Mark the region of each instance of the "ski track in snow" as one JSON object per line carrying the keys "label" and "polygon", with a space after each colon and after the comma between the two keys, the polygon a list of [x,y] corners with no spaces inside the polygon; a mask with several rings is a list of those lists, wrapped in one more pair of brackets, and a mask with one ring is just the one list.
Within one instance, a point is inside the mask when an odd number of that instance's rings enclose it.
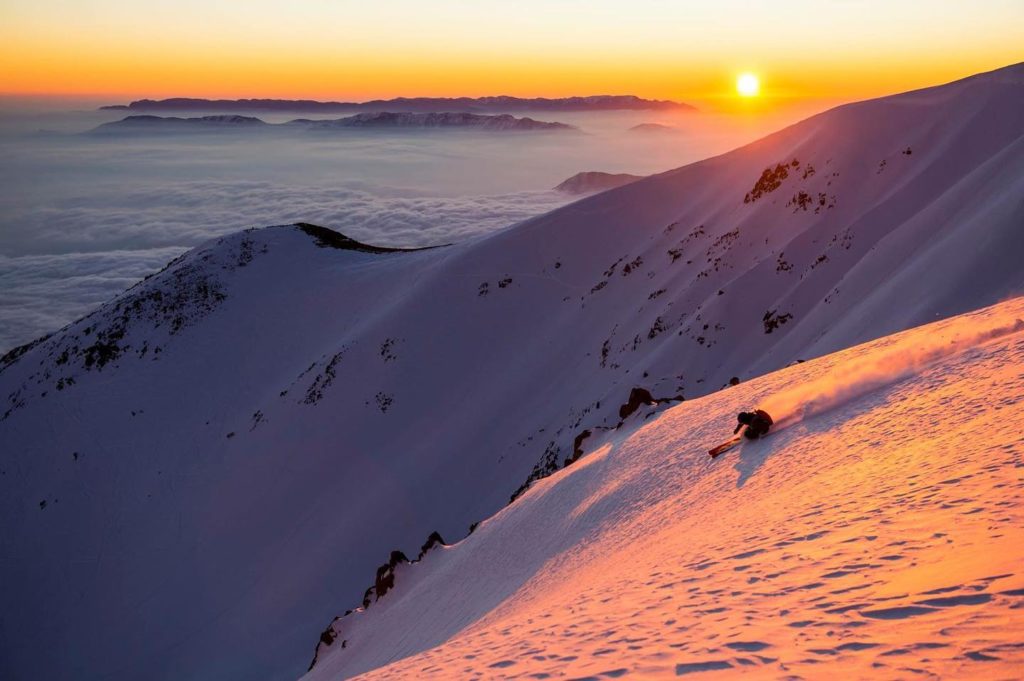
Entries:
{"label": "ski track in snow", "polygon": [[[681,676],[779,678],[1015,678],[1024,670],[1024,580],[1019,551],[1024,544],[1024,439],[1019,428],[1024,387],[1024,334],[1017,332],[949,356],[760,442],[749,443],[712,463],[704,452],[739,407],[790,387],[825,380],[844,369],[892,356],[891,345],[924,347],[970,328],[1011,326],[1024,315],[1023,299],[832,355],[667,411],[598,447],[575,465],[545,480],[458,545],[400,574],[394,597],[341,622],[347,649],[333,648],[305,681],[347,678],[375,663],[395,662],[365,678],[653,678]],[[460,615],[468,621],[438,648],[415,650]],[[483,598],[496,606],[473,623],[474,600]]]}
{"label": "ski track in snow", "polygon": [[844,366],[824,377],[768,397],[762,407],[775,418],[774,431],[787,427],[802,420],[836,407],[874,390],[920,372],[929,365],[989,341],[1024,330],[1024,321],[1017,319],[1007,323],[997,322],[993,325],[951,324],[925,338],[910,336],[895,342],[884,352]]}

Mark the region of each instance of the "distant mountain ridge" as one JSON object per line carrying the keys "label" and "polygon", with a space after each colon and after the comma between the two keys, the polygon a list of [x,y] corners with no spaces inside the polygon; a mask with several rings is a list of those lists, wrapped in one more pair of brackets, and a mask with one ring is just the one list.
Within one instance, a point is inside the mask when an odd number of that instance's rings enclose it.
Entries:
{"label": "distant mountain ridge", "polygon": [[692,105],[668,100],[650,100],[631,95],[596,95],[559,98],[524,98],[508,96],[464,97],[451,98],[435,97],[404,97],[357,102],[275,99],[215,99],[178,97],[159,100],[147,99],[136,100],[126,105],[107,105],[99,108],[107,110],[154,111],[275,111],[324,113],[354,111],[434,112],[442,111],[459,112],[550,111],[641,110],[678,110],[697,111]]}
{"label": "distant mountain ridge", "polygon": [[157,127],[168,129],[174,128],[187,130],[202,127],[216,128],[233,127],[260,127],[269,125],[264,121],[256,117],[228,114],[185,118],[177,117],[164,117],[153,115],[136,115],[128,116],[118,121],[102,124],[89,132],[107,132],[126,129],[139,130],[153,129]]}
{"label": "distant mountain ridge", "polygon": [[252,129],[259,128],[328,130],[342,128],[464,128],[491,131],[576,131],[576,127],[564,123],[540,121],[526,117],[518,118],[509,114],[489,115],[460,112],[426,113],[394,112],[366,112],[339,119],[323,120],[297,119],[280,124],[268,123],[256,117],[228,114],[184,118],[149,115],[131,115],[120,120],[101,125],[88,132],[103,134],[123,132],[190,132],[204,130],[222,130],[226,127]]}
{"label": "distant mountain ridge", "polygon": [[642,123],[629,128],[630,132],[651,133],[665,133],[678,132],[678,129],[672,126],[656,123]]}
{"label": "distant mountain ridge", "polygon": [[286,125],[324,129],[343,127],[372,128],[445,128],[456,127],[506,131],[511,130],[578,130],[573,126],[558,122],[538,121],[528,117],[518,118],[508,114],[488,115],[460,112],[424,113],[401,112],[366,112],[335,120],[318,120],[298,119],[290,122]]}

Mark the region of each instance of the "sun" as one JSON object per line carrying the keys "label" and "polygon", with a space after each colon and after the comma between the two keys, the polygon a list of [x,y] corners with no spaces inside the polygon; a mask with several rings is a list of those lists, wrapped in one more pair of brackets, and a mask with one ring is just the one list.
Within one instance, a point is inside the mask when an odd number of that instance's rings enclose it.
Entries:
{"label": "sun", "polygon": [[736,88],[739,94],[744,97],[751,97],[756,96],[759,92],[760,86],[759,81],[757,76],[751,73],[743,73],[738,78],[736,84]]}

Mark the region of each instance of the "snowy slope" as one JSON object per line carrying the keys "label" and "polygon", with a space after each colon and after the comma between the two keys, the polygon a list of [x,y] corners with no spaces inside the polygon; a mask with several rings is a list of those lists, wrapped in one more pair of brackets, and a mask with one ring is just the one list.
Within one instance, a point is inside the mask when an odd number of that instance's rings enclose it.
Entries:
{"label": "snowy slope", "polygon": [[[1024,297],[1005,304],[906,332],[762,377],[750,383],[634,421],[596,443],[581,461],[543,481],[456,546],[433,550],[419,564],[398,566],[395,587],[378,603],[334,623],[334,643],[319,648],[319,661],[304,681],[333,681],[381,667],[365,678],[656,678],[704,672],[699,678],[731,678],[743,672],[757,678],[1016,678],[1024,667],[1024,479],[1024,441],[1018,424],[1024,411]],[[706,446],[727,437],[737,410],[763,404],[789,424],[712,462]]]}
{"label": "snowy slope", "polygon": [[1024,68],[1016,66],[933,89],[841,107],[730,153],[594,196],[488,237],[430,251],[380,252],[315,229],[287,226],[251,231],[207,243],[93,314],[0,361],[0,515],[6,523],[0,546],[0,676],[15,678],[278,678],[303,671],[317,636],[335,615],[359,604],[376,568],[397,548],[413,557],[431,530],[453,542],[535,480],[560,468],[585,430],[616,425],[633,388],[646,387],[656,397],[699,396],[792,362],[999,300],[1024,287],[1018,256],[1024,239]]}

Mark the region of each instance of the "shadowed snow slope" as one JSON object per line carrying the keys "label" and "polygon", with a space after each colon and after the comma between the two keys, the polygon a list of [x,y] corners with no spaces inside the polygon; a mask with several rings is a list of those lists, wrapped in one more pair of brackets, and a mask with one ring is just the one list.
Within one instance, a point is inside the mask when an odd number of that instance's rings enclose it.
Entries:
{"label": "shadowed snow slope", "polygon": [[[1024,663],[1020,634],[1024,625],[1024,441],[1018,424],[1024,401],[1024,299],[919,328],[765,376],[737,388],[683,404],[615,432],[574,465],[542,481],[459,544],[429,554],[417,565],[398,567],[396,588],[377,604],[334,623],[335,640],[304,681],[335,681],[384,665],[367,678],[647,678],[707,671],[701,678],[730,678],[744,672],[763,678],[1012,678]],[[796,391],[831,393],[838,377],[850,384],[869,378],[875,388],[712,461],[706,447],[726,437],[736,411]],[[900,362],[909,347],[932,346],[928,362]],[[849,375],[857,366],[890,367],[887,384],[877,374]]]}
{"label": "shadowed snow slope", "polygon": [[837,108],[728,154],[605,192],[489,236],[449,247],[415,252],[381,252],[307,225],[250,231],[208,242],[77,323],[0,360],[0,614],[0,677],[63,679],[274,679],[301,674],[323,629],[334,615],[360,603],[375,570],[395,548],[412,555],[431,531],[458,540],[471,522],[494,515],[527,483],[559,469],[585,431],[615,424],[634,387],[657,397],[698,396],[803,359],[995,302],[1024,289],[1019,255],[1024,249],[1024,68],[1016,66],[932,89]]}

